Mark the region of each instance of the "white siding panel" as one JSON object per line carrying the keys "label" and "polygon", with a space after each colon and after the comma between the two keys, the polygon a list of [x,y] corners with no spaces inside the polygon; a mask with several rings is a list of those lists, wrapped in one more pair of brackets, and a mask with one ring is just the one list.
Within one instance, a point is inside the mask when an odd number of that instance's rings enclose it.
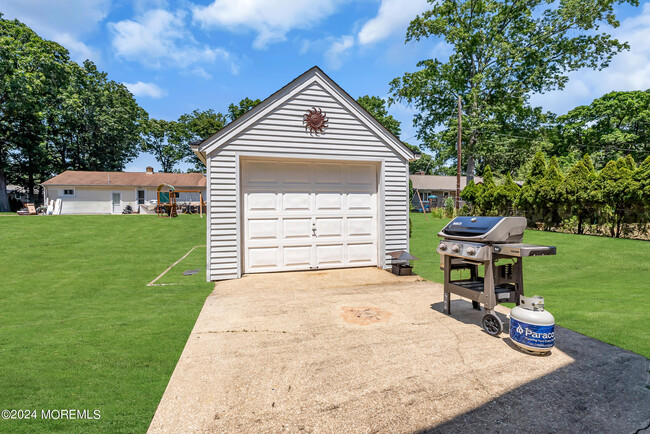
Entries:
{"label": "white siding panel", "polygon": [[[407,210],[408,192],[407,162],[378,137],[322,87],[315,83],[281,105],[257,122],[209,155],[211,191],[209,207],[211,212],[210,231],[210,280],[238,278],[240,260],[238,253],[237,243],[240,237],[236,207],[239,203],[237,187],[237,155],[253,154],[257,157],[267,156],[276,158],[285,154],[287,158],[342,160],[360,159],[384,160],[384,244],[385,252],[408,249],[408,214]],[[306,132],[302,120],[304,113],[313,107],[322,108],[329,120],[329,125],[323,134],[313,135]],[[386,256],[386,265],[390,266],[390,257]],[[267,183],[267,187],[272,190],[272,183]]]}

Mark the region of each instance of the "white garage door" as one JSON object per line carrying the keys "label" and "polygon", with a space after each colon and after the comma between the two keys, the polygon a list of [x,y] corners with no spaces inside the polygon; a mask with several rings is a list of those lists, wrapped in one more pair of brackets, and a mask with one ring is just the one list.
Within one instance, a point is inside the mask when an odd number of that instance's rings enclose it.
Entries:
{"label": "white garage door", "polygon": [[377,164],[371,164],[274,160],[243,160],[241,181],[244,210],[243,222],[244,258],[244,269],[245,273],[366,266],[377,265]]}

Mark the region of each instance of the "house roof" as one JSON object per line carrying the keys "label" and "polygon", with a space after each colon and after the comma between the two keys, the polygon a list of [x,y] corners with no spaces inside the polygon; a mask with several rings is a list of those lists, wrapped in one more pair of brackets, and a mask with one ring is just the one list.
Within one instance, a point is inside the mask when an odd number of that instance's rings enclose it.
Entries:
{"label": "house roof", "polygon": [[[437,190],[454,191],[456,188],[456,184],[457,180],[455,176],[425,175],[409,175],[414,189],[423,190]],[[466,184],[466,176],[461,176],[461,190],[465,188]],[[482,177],[474,176],[474,182],[478,183],[483,181]]]}
{"label": "house roof", "polygon": [[43,185],[48,186],[122,186],[145,187],[156,187],[164,183],[172,185],[175,187],[199,187],[204,188],[206,185],[206,179],[203,173],[156,173],[134,172],[108,172],[86,171],[66,171],[44,182]]}
{"label": "house roof", "polygon": [[414,153],[402,142],[380,123],[352,97],[339,86],[317,66],[314,66],[268,97],[259,104],[220,130],[215,134],[202,142],[195,153],[209,154],[234,137],[244,131],[247,126],[255,122],[305,87],[314,82],[318,82],[332,92],[332,96],[345,106],[352,110],[357,115],[361,122],[365,124],[406,159],[411,160],[415,159]]}

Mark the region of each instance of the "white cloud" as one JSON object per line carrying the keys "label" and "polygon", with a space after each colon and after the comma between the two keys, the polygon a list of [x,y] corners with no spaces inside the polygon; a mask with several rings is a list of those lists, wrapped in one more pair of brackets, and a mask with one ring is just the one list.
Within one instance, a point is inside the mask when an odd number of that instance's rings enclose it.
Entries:
{"label": "white cloud", "polygon": [[[127,60],[136,61],[154,67],[160,67],[168,65],[184,69],[199,64],[222,62],[228,65],[232,73],[236,74],[238,70],[235,60],[230,52],[222,48],[213,48],[207,45],[200,45],[186,27],[186,12],[180,11],[174,13],[161,9],[154,9],[146,12],[134,20],[125,20],[108,24],[113,33],[112,45],[117,56]],[[209,75],[203,69],[201,75]]]}
{"label": "white cloud", "polygon": [[644,3],[640,14],[621,21],[621,26],[608,32],[620,41],[627,41],[630,45],[630,51],[624,52],[616,56],[608,68],[601,71],[584,69],[569,74],[569,81],[564,89],[534,96],[530,99],[532,104],[541,106],[558,114],[562,114],[579,105],[590,104],[592,100],[598,98],[611,91],[645,90],[650,88],[650,44],[646,41],[650,41],[650,3]]}
{"label": "white cloud", "polygon": [[385,39],[395,32],[400,32],[405,35],[407,26],[418,14],[432,7],[426,0],[411,0],[407,1],[399,0],[382,0],[377,16],[365,23],[359,32],[357,37],[359,44],[364,45],[374,43]]}
{"label": "white cloud", "polygon": [[347,35],[335,40],[331,45],[329,49],[324,54],[326,60],[328,64],[331,69],[339,69],[342,65],[344,58],[348,55],[348,51],[354,46],[354,37]]}
{"label": "white cloud", "polygon": [[273,43],[285,40],[288,32],[294,29],[307,29],[335,12],[342,0],[321,0],[317,2],[289,0],[240,0],[236,1],[228,0],[214,0],[209,6],[193,6],[193,19],[206,28],[224,28],[232,31],[251,30],[256,32],[257,36],[253,44],[254,48],[262,49]]}
{"label": "white cloud", "polygon": [[156,99],[160,98],[166,95],[168,93],[153,83],[147,83],[139,81],[135,83],[123,83],[129,90],[133,95],[137,96],[150,97]]}
{"label": "white cloud", "polygon": [[41,36],[59,43],[69,50],[72,59],[79,62],[88,58],[97,62],[100,56],[99,51],[92,48],[81,41],[82,37],[98,29],[98,24],[105,19],[109,12],[112,0],[24,0],[18,1],[0,0],[0,9],[6,18],[15,18],[26,24]]}

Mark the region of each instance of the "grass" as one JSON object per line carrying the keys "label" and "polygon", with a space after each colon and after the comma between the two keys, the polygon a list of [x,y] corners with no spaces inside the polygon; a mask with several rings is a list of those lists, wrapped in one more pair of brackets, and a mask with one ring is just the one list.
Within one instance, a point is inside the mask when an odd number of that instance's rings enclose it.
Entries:
{"label": "grass", "polygon": [[[650,294],[650,242],[644,241],[527,230],[524,236],[525,243],[557,246],[557,256],[524,258],[524,286],[526,295],[539,295],[545,298],[546,309],[552,313],[559,325],[650,358],[650,315],[648,311],[648,298]],[[436,252],[438,241],[437,234],[449,220],[445,219],[430,219],[426,222],[423,214],[411,213],[412,225],[411,252],[421,259],[415,262],[414,271],[427,279],[442,283],[443,274],[439,267],[439,256]]]}
{"label": "grass", "polygon": [[[146,287],[148,283],[195,245],[205,244],[205,220],[195,216],[182,216],[176,219],[159,219],[154,216],[54,216],[24,217],[0,217],[0,256],[3,260],[0,272],[0,369],[2,380],[0,391],[0,409],[36,409],[58,409],[101,410],[101,420],[0,420],[0,432],[70,431],[75,432],[145,432],[148,426],[206,297],[214,286],[205,282],[205,248],[198,248],[164,277],[166,282],[187,282],[183,285]],[[182,270],[201,267],[199,273],[183,280]]]}

